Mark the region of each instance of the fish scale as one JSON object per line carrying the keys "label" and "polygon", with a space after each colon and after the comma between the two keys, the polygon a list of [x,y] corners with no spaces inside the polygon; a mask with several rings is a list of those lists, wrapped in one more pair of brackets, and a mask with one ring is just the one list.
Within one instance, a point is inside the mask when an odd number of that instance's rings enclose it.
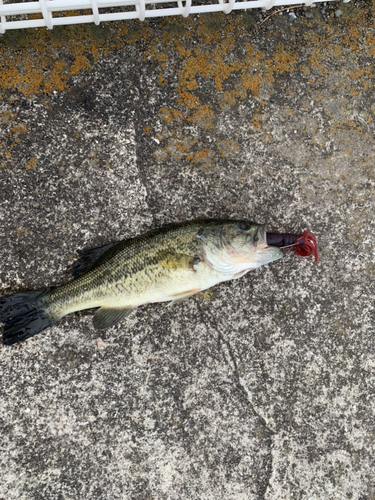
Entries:
{"label": "fish scale", "polygon": [[[135,296],[144,291],[144,280],[150,284],[157,275],[159,279],[172,274],[173,265],[162,265],[170,255],[180,255],[176,252],[181,252],[193,259],[198,250],[198,243],[194,241],[194,237],[202,225],[189,223],[166,232],[152,232],[147,235],[128,240],[116,245],[114,249],[108,251],[102,259],[98,266],[80,278],[55,289],[46,297],[45,302],[53,318],[58,319],[63,316],[66,311],[80,310],[83,302],[89,308],[99,306],[98,301],[114,301],[114,297],[121,295],[123,307],[134,305],[126,302],[125,291],[132,296],[128,299],[132,302]],[[194,229],[191,231],[183,231],[186,227]]]}

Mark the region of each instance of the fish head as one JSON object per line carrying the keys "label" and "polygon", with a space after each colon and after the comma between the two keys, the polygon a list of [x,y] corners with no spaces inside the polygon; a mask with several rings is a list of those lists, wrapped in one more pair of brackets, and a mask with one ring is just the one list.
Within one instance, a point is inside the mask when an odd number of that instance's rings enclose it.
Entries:
{"label": "fish head", "polygon": [[248,221],[214,221],[207,224],[198,232],[197,237],[203,258],[208,265],[225,276],[233,277],[242,275],[249,271],[279,259],[283,257],[284,253],[277,247],[268,246],[267,242],[265,225],[261,225]]}

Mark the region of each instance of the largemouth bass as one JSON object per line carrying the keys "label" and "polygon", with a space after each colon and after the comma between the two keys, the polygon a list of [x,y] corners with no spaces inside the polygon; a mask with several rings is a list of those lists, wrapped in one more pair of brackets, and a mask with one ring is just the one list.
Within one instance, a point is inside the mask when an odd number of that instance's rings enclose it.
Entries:
{"label": "largemouth bass", "polygon": [[8,346],[22,341],[40,332],[68,314],[85,309],[98,308],[93,317],[94,328],[106,329],[121,321],[133,310],[141,305],[167,301],[174,304],[224,281],[238,278],[261,266],[282,258],[284,254],[280,247],[267,245],[266,227],[249,221],[217,220],[197,220],[168,226],[131,239],[125,240],[86,252],[73,268],[74,280],[60,286],[13,294],[0,299],[0,320],[3,324],[3,343]]}

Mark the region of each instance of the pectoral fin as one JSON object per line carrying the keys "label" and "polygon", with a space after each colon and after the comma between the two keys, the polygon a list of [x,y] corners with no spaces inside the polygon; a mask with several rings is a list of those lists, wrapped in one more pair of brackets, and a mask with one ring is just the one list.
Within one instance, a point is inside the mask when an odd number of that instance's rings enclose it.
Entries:
{"label": "pectoral fin", "polygon": [[198,264],[201,260],[197,257],[193,257],[188,255],[182,254],[163,253],[163,254],[159,256],[159,262],[162,267],[172,269],[187,269],[195,271],[194,266]]}
{"label": "pectoral fin", "polygon": [[114,325],[129,315],[133,310],[133,308],[127,309],[114,309],[102,307],[96,311],[93,317],[93,324],[96,329],[106,329]]}

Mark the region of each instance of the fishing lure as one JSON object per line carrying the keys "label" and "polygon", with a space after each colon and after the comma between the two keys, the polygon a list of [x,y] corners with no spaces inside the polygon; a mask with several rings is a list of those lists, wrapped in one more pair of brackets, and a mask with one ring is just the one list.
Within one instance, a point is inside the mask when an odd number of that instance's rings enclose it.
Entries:
{"label": "fishing lure", "polygon": [[311,232],[306,231],[299,235],[290,233],[271,233],[267,232],[267,244],[270,246],[276,246],[280,248],[284,251],[287,251],[293,249],[300,257],[306,257],[313,255],[317,263],[319,259],[319,253],[316,236]]}

